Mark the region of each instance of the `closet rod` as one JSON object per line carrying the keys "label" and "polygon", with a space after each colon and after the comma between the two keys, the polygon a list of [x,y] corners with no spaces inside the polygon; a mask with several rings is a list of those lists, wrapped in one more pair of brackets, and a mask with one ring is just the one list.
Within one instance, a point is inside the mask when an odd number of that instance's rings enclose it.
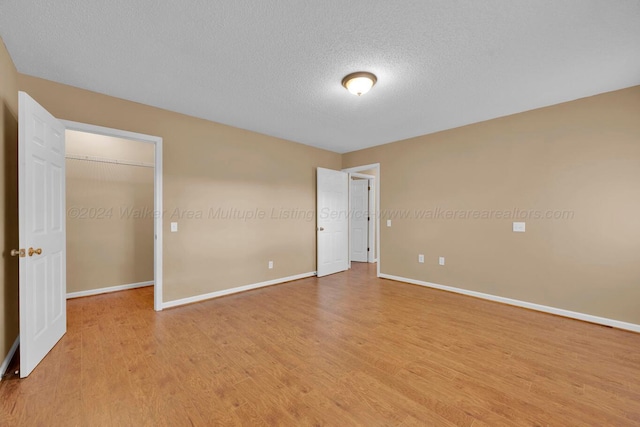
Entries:
{"label": "closet rod", "polygon": [[75,154],[66,154],[64,158],[70,159],[86,161],[105,163],[114,164],[134,166],[151,168],[155,168],[153,163],[138,162],[132,161],[111,159],[92,156],[79,155]]}

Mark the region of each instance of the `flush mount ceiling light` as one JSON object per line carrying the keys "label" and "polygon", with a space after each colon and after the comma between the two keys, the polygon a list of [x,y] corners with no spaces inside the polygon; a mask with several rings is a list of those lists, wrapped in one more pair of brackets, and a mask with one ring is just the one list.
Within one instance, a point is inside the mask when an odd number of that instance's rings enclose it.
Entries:
{"label": "flush mount ceiling light", "polygon": [[356,72],[348,75],[344,77],[342,81],[342,85],[350,92],[355,95],[360,96],[365,93],[366,93],[374,86],[377,81],[377,77],[373,74],[369,72]]}

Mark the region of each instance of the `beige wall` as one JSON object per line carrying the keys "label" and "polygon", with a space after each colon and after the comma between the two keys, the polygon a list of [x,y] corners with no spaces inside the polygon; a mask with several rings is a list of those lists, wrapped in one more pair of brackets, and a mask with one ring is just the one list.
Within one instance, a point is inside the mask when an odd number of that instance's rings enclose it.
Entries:
{"label": "beige wall", "polygon": [[[315,223],[305,213],[315,211],[315,167],[339,168],[381,162],[382,213],[388,216],[419,211],[426,216],[439,214],[436,209],[486,214],[485,210],[555,210],[572,212],[570,219],[552,220],[527,219],[527,233],[511,233],[511,219],[425,219],[394,217],[391,229],[382,225],[382,272],[498,295],[640,324],[640,311],[636,308],[640,295],[640,224],[637,219],[640,203],[640,86],[340,156],[298,144],[19,74],[2,44],[0,48],[0,96],[2,100],[3,182],[4,202],[0,210],[4,240],[0,302],[0,354],[6,354],[18,331],[17,260],[6,255],[17,243],[17,84],[59,118],[164,137],[164,171],[165,235],[164,254],[165,302],[190,296],[315,270]],[[263,219],[241,220],[246,211],[266,215]],[[169,233],[169,222],[178,221],[180,232]],[[427,263],[417,264],[417,253],[425,253]],[[446,266],[437,266],[437,256],[446,256]],[[233,219],[215,216],[218,208]],[[267,260],[275,261],[275,269],[267,270]],[[296,219],[281,219],[292,214]]]}
{"label": "beige wall", "polygon": [[[114,286],[153,281],[154,227],[153,221],[154,193],[154,167],[137,166],[72,159],[66,159],[67,242],[67,292],[78,292]],[[66,152],[70,154],[153,165],[154,159],[154,145],[146,143],[74,131],[66,131]]]}
{"label": "beige wall", "polygon": [[[640,324],[640,220],[640,86],[588,98],[343,155],[343,168],[381,162],[381,210],[386,217],[406,211],[412,218],[394,218],[389,229],[384,218],[381,224],[381,273],[436,283],[550,306]],[[480,216],[491,210],[512,210],[569,211],[566,219],[526,219],[526,233],[512,233],[512,219],[459,219],[439,218],[437,210],[477,211]],[[426,254],[425,264],[416,263],[418,253]],[[438,256],[446,256],[446,266],[438,266]],[[435,217],[431,219],[417,219],[416,212]]]}
{"label": "beige wall", "polygon": [[3,243],[2,258],[0,265],[0,362],[1,364],[19,333],[18,300],[18,259],[9,255],[11,249],[18,249],[17,196],[17,128],[18,104],[17,71],[1,39],[0,40],[0,136],[4,145],[0,152],[2,172],[0,175],[0,203],[0,239]]}
{"label": "beige wall", "polygon": [[[58,118],[163,137],[164,155],[163,171],[164,187],[164,300],[168,301],[298,274],[315,271],[315,220],[305,214],[315,210],[315,170],[317,166],[339,169],[342,157],[338,154],[267,136],[23,75],[19,75],[19,86]],[[265,218],[244,220],[245,212],[257,213]],[[170,234],[168,227],[172,221],[178,222],[179,232]],[[274,270],[267,269],[268,260],[274,260]],[[284,219],[287,214],[296,219]]]}

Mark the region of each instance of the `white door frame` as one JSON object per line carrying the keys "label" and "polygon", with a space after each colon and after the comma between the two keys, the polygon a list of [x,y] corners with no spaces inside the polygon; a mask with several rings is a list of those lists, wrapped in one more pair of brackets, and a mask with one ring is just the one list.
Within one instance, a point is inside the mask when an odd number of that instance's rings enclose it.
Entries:
{"label": "white door frame", "polygon": [[163,223],[163,200],[162,196],[163,192],[162,169],[163,164],[162,157],[162,145],[163,139],[160,137],[93,125],[65,120],[60,120],[68,130],[78,131],[119,138],[133,140],[148,143],[155,144],[154,174],[154,232],[155,236],[154,247],[154,311],[161,311],[163,307]]}
{"label": "white door frame", "polygon": [[342,169],[342,171],[352,174],[354,176],[358,176],[359,172],[365,171],[373,169],[376,170],[375,183],[375,215],[376,239],[375,248],[377,260],[377,277],[380,277],[381,265],[380,228],[380,192],[381,172],[380,163],[365,165]]}

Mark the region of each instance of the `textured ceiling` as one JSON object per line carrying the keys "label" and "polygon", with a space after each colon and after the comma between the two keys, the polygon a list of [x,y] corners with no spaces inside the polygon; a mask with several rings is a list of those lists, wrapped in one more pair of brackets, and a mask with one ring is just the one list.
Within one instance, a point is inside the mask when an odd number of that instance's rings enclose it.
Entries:
{"label": "textured ceiling", "polygon": [[[32,0],[0,0],[0,32],[19,72],[339,152],[346,152],[640,84],[640,0],[407,0],[403,1],[197,0],[66,0],[61,2]],[[341,85],[342,76],[361,69],[377,74],[379,83],[361,99],[347,92]]]}

